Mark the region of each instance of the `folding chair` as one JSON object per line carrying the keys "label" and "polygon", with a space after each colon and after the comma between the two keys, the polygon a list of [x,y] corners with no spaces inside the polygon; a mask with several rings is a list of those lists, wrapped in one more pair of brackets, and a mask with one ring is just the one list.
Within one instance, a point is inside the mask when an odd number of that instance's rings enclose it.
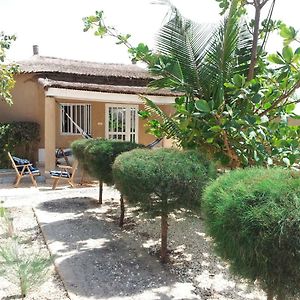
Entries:
{"label": "folding chair", "polygon": [[16,176],[15,187],[19,187],[18,186],[20,182],[21,178],[28,176],[30,177],[32,182],[35,187],[37,187],[37,185],[36,181],[34,177],[36,176],[40,176],[41,175],[39,170],[38,169],[33,167],[29,160],[25,159],[17,158],[19,157],[12,156],[10,152],[8,152],[8,155],[11,161],[12,165],[15,170],[17,174]]}
{"label": "folding chair", "polygon": [[53,184],[52,189],[55,189],[56,188],[59,181],[60,180],[67,180],[71,187],[74,187],[74,180],[75,174],[78,166],[78,162],[79,161],[75,160],[72,166],[62,165],[58,165],[58,168],[62,169],[60,170],[56,170],[50,171],[51,178],[55,179],[54,180]]}

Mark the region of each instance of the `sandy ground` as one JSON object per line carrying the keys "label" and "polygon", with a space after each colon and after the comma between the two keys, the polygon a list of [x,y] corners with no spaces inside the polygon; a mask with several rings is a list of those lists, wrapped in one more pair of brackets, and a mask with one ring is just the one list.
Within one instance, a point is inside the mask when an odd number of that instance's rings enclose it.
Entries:
{"label": "sandy ground", "polygon": [[[203,221],[199,216],[183,211],[179,211],[170,216],[169,222],[170,226],[169,231],[170,263],[165,267],[168,277],[179,282],[192,285],[194,292],[195,299],[266,299],[265,294],[256,287],[250,286],[231,276],[228,270],[228,266],[217,257],[213,253],[211,240],[206,236]],[[22,225],[23,215],[30,216],[32,207],[37,208],[50,202],[57,204],[55,213],[59,215],[66,215],[65,209],[71,210],[72,213],[76,213],[76,204],[78,210],[76,216],[80,215],[82,207],[77,205],[87,199],[92,200],[93,205],[89,209],[89,214],[85,217],[96,219],[103,223],[107,231],[118,235],[122,241],[122,245],[134,242],[141,247],[148,256],[150,261],[156,264],[159,245],[160,219],[150,219],[143,215],[137,213],[136,208],[127,208],[126,217],[126,223],[123,230],[118,229],[117,220],[119,212],[118,201],[118,193],[110,188],[105,188],[105,203],[99,211],[97,207],[98,187],[94,186],[71,189],[66,186],[62,186],[52,192],[50,185],[43,185],[36,189],[24,184],[18,190],[6,185],[0,185],[0,200],[4,201],[4,206],[12,208],[16,211]],[[49,279],[52,284],[33,293],[31,299],[67,299],[61,283],[53,271]],[[6,286],[1,279],[0,284],[0,298],[11,296],[17,293]],[[27,224],[38,232],[35,218],[31,216]],[[138,299],[175,299],[174,297],[166,298],[166,291],[163,296],[135,298]],[[45,247],[43,239],[37,239],[39,247]],[[89,296],[93,299],[109,299],[111,298],[95,297]],[[68,228],[76,231],[78,225]],[[121,296],[113,299],[128,299]],[[122,268],[121,272],[126,276],[126,272]],[[43,294],[45,289],[48,289],[47,295]],[[182,296],[176,299],[189,299]],[[70,232],[70,236],[76,234],[76,232]],[[69,203],[73,203],[73,208]]]}

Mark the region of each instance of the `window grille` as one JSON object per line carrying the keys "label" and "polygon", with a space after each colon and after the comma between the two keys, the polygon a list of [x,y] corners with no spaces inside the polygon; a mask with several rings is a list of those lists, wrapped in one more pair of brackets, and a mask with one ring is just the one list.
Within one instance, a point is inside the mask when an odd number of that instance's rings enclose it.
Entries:
{"label": "window grille", "polygon": [[[91,135],[91,105],[89,104],[61,104],[61,134],[72,135],[77,135],[81,134],[79,130],[76,126],[70,119],[71,118],[82,130]],[[67,115],[71,116],[70,117],[69,119]]]}

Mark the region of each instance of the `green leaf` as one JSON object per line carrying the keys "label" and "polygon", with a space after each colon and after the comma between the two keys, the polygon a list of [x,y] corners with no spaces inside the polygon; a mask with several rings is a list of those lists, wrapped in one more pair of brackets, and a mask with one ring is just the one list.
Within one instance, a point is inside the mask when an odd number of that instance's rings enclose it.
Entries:
{"label": "green leaf", "polygon": [[197,100],[195,104],[195,107],[200,111],[204,112],[209,113],[211,110],[207,101],[202,99],[201,100]]}
{"label": "green leaf", "polygon": [[252,102],[256,104],[260,102],[262,98],[262,97],[260,93],[255,94],[252,98]]}
{"label": "green leaf", "polygon": [[268,60],[273,63],[278,64],[285,64],[285,61],[280,58],[279,55],[275,54],[272,54],[268,56]]}
{"label": "green leaf", "polygon": [[245,78],[242,76],[238,74],[235,74],[233,77],[233,83],[236,85],[234,86],[241,87],[243,86],[245,82]]}
{"label": "green leaf", "polygon": [[286,62],[290,63],[292,61],[293,57],[293,49],[291,47],[287,46],[283,48],[282,53],[283,56]]}
{"label": "green leaf", "polygon": [[222,130],[222,128],[220,126],[216,125],[209,128],[209,130],[213,132],[218,132]]}

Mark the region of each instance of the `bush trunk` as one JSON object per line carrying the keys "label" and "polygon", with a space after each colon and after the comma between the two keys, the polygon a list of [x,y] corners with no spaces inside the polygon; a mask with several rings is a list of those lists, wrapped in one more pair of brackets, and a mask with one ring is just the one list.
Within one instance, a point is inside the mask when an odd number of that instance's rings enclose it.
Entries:
{"label": "bush trunk", "polygon": [[120,198],[120,214],[119,223],[119,227],[123,227],[124,221],[125,211],[125,207],[123,195],[121,193]]}
{"label": "bush trunk", "polygon": [[168,229],[168,213],[166,212],[162,212],[161,217],[161,261],[162,263],[166,263],[168,259],[167,241]]}

